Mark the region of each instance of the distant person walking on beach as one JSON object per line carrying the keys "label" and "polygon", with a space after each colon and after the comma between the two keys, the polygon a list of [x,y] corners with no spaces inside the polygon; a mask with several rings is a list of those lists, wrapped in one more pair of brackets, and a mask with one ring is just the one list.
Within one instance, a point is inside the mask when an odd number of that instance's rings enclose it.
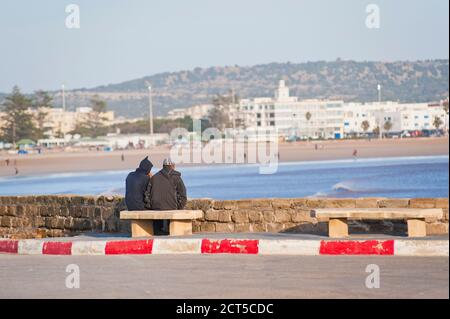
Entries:
{"label": "distant person walking on beach", "polygon": [[121,155],[121,161],[124,162],[125,161],[125,157],[123,153]]}
{"label": "distant person walking on beach", "polygon": [[7,168],[9,165],[10,161],[11,160],[7,159],[5,161]]}
{"label": "distant person walking on beach", "polygon": [[125,200],[127,208],[132,211],[141,210],[146,210],[145,204],[144,200],[145,192],[150,181],[151,175],[151,170],[153,166],[150,160],[146,156],[140,163],[139,167],[133,172],[129,173],[126,179],[126,189]]}
{"label": "distant person walking on beach", "polygon": [[353,158],[356,159],[358,154],[358,153],[357,149],[354,149],[353,152]]}

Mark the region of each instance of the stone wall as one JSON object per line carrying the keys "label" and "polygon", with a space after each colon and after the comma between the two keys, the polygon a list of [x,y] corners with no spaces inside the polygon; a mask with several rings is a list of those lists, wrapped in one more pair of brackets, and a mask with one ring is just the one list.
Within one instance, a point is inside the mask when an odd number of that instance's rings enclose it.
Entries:
{"label": "stone wall", "polygon": [[[328,230],[326,220],[321,220],[311,217],[311,210],[317,208],[381,208],[385,207],[396,208],[443,208],[445,213],[444,219],[438,220],[431,219],[427,220],[427,230],[429,234],[448,234],[448,198],[398,199],[371,198],[349,199],[314,199],[301,198],[297,199],[270,199],[228,200],[224,201],[205,199],[189,200],[187,209],[201,209],[204,213],[203,219],[193,222],[194,232],[292,232],[318,234],[326,234]],[[82,232],[129,233],[130,226],[128,221],[120,221],[119,212],[126,209],[122,197],[88,196],[23,196],[21,197],[0,197],[0,237],[26,238],[43,237],[56,237],[76,234]],[[400,234],[406,232],[406,224],[402,221],[351,221],[350,226],[350,232],[379,232]]]}
{"label": "stone wall", "polygon": [[122,197],[107,197],[101,196],[97,197],[83,196],[20,196],[18,197],[0,197],[0,237],[24,238],[57,237],[92,231],[97,232],[127,232],[129,227],[128,223],[118,220],[120,210],[126,209],[124,205]]}

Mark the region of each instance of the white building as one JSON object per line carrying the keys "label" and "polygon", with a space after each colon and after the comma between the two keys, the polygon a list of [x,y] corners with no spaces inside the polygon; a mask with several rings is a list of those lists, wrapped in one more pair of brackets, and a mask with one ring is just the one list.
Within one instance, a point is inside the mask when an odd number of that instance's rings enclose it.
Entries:
{"label": "white building", "polygon": [[306,138],[308,137],[317,138],[342,138],[344,117],[343,101],[321,100],[316,99],[304,100],[299,101],[297,97],[290,96],[288,87],[286,87],[285,82],[281,80],[273,98],[265,98],[245,99],[241,100],[235,111],[237,117],[243,124],[244,128],[274,128],[282,135],[287,136],[294,135]]}
{"label": "white building", "polygon": [[211,109],[213,109],[214,106],[210,104],[203,104],[201,105],[196,105],[183,109],[174,109],[168,112],[168,114],[167,118],[174,120],[177,119],[181,119],[187,116],[188,116],[195,120],[198,120],[206,118]]}
{"label": "white building", "polygon": [[[39,108],[38,110],[32,109],[28,110],[36,117],[38,112],[42,112],[46,114],[42,124],[45,131],[44,134],[49,137],[53,137],[67,134],[75,129],[76,125],[84,122],[91,116],[92,108],[88,107],[81,107],[73,111],[65,111],[61,108]],[[113,111],[108,111],[100,114],[104,126],[111,126],[114,122],[115,116]],[[35,119],[37,127],[40,125]]]}
{"label": "white building", "polygon": [[[428,130],[432,130],[436,129],[434,124],[436,116],[441,119],[442,125],[438,128],[447,131],[448,129],[448,116],[441,105],[436,105],[432,106],[427,103],[411,103],[405,104],[394,102],[377,102],[373,103],[346,103],[344,106],[345,110],[344,133],[347,135],[361,134],[370,132],[379,127],[383,133],[386,131],[384,128],[386,122],[390,122],[392,127],[389,130],[389,132],[396,132]],[[365,121],[367,130],[364,130],[364,123]]]}
{"label": "white building", "polygon": [[380,128],[381,132],[386,132],[385,123],[390,122],[391,126],[388,132],[398,132],[435,129],[435,118],[439,117],[443,124],[438,128],[448,132],[448,117],[441,104],[433,105],[426,103],[415,103],[403,104],[396,102],[348,103],[338,100],[321,100],[315,99],[303,100],[290,96],[289,89],[281,80],[273,98],[267,97],[241,100],[230,116],[239,119],[241,126],[247,129],[272,128],[276,129],[281,136],[296,136],[302,138],[341,138],[345,136],[358,135],[373,132],[375,128]]}

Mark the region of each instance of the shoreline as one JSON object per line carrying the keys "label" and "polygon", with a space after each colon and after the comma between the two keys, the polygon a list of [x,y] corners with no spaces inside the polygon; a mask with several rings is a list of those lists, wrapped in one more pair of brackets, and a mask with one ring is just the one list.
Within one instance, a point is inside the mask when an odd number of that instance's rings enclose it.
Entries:
{"label": "shoreline", "polygon": [[[340,164],[356,162],[368,162],[406,160],[417,159],[419,160],[428,158],[433,159],[448,158],[448,155],[415,155],[413,156],[398,156],[386,157],[382,156],[376,157],[359,157],[358,159],[350,158],[318,160],[298,161],[290,161],[280,162],[277,164],[281,166],[290,165],[315,165],[335,163]],[[4,176],[0,175],[0,179],[7,178],[21,177],[26,178],[26,177],[53,176],[53,175],[57,176],[66,174],[70,175],[83,174],[90,175],[95,173],[106,174],[104,173],[128,172],[131,170],[123,169],[107,169],[101,170],[95,169],[97,170],[77,170],[71,171],[43,173],[39,172],[28,174],[27,175],[23,174],[16,176]],[[252,166],[258,166],[261,164],[255,163],[226,163],[222,164],[206,164],[184,165],[178,165],[178,167],[185,168],[199,168],[226,167],[243,166],[247,167]],[[153,166],[154,173],[163,167]]]}
{"label": "shoreline", "polygon": [[[18,155],[0,154],[0,177],[25,176],[31,176],[51,174],[84,172],[134,170],[138,165],[141,159],[148,155],[155,168],[160,167],[163,159],[169,156],[170,148],[166,146],[159,146],[152,149],[115,151],[109,152],[96,151],[72,152],[50,152],[42,154]],[[317,141],[286,143],[280,143],[278,147],[279,163],[286,163],[324,161],[353,159],[353,151],[358,150],[357,158],[387,158],[425,156],[449,156],[449,140],[447,136],[438,138],[391,139],[377,140],[343,140]],[[235,163],[209,164],[203,162],[194,164],[180,164],[179,167],[215,165],[240,165]],[[20,174],[15,175],[14,161]],[[6,158],[11,162],[6,167]],[[244,163],[252,165],[259,165],[254,163]],[[319,149],[314,149],[317,144]],[[124,162],[121,158],[123,153]]]}

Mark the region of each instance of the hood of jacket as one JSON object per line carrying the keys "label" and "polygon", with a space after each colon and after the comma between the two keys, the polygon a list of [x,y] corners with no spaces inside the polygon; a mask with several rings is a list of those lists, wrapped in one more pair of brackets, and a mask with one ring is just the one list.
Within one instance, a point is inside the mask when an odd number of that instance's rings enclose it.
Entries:
{"label": "hood of jacket", "polygon": [[148,155],[147,157],[143,159],[140,163],[139,168],[138,167],[137,171],[141,171],[145,173],[144,174],[148,175],[150,172],[153,166],[152,162],[148,159]]}

